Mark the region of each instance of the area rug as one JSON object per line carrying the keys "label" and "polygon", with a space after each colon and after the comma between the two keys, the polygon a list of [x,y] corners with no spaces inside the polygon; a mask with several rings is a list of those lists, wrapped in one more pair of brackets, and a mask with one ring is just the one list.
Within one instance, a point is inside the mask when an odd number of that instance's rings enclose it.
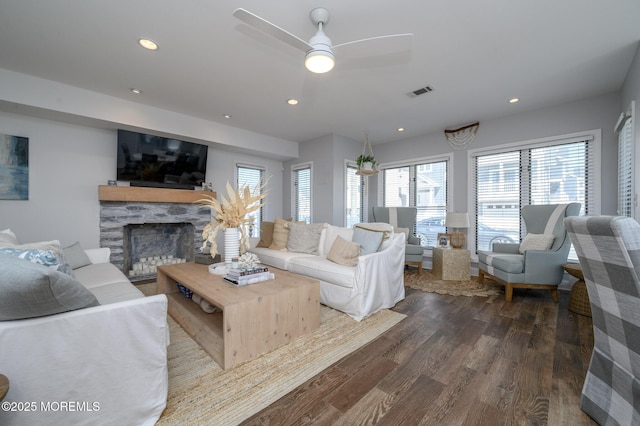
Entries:
{"label": "area rug", "polygon": [[405,285],[404,286],[428,292],[456,296],[466,296],[470,297],[477,296],[487,297],[489,296],[501,294],[501,287],[494,283],[486,280],[484,286],[478,283],[477,277],[473,277],[468,281],[460,281],[442,280],[434,278],[430,270],[423,269],[422,275],[419,275],[417,270],[407,270],[404,275]]}
{"label": "area rug", "polygon": [[[230,370],[222,370],[198,344],[194,342],[173,319],[169,317],[171,343],[168,348],[169,390],[167,407],[156,425],[201,424],[230,425],[238,424],[263,409],[347,355],[370,342],[402,320],[407,316],[388,310],[382,310],[358,323],[342,312],[320,305],[320,327],[312,333],[299,337],[289,344]],[[155,283],[137,286],[147,295],[155,294]]]}

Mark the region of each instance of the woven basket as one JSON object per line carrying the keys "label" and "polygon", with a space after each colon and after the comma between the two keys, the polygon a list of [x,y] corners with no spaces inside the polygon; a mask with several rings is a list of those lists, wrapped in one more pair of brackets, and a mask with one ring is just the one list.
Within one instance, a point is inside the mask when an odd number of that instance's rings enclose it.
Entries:
{"label": "woven basket", "polygon": [[573,285],[570,293],[570,297],[568,307],[569,310],[575,313],[586,316],[591,317],[591,309],[588,292],[584,281],[580,280]]}

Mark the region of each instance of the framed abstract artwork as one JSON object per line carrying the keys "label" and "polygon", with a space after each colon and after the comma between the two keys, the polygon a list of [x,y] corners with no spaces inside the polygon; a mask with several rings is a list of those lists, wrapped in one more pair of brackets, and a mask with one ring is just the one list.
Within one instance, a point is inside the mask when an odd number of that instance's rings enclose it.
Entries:
{"label": "framed abstract artwork", "polygon": [[0,200],[29,200],[29,140],[25,137],[15,136],[0,134]]}

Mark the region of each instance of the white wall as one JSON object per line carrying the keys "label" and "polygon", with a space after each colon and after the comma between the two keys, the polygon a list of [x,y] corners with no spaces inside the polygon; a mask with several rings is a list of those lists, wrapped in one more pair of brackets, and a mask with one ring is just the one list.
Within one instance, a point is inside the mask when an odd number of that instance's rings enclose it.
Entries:
{"label": "white wall", "polygon": [[340,226],[344,225],[344,204],[345,184],[344,159],[350,159],[355,160],[361,151],[361,143],[339,135],[332,134],[299,144],[299,158],[284,163],[283,212],[288,218],[292,213],[291,182],[291,171],[294,166],[308,162],[312,162],[312,223],[328,223]]}
{"label": "white wall", "polygon": [[[517,113],[509,116],[481,122],[477,135],[470,148],[480,148],[538,139],[602,128],[602,151],[601,155],[602,173],[602,214],[616,214],[617,160],[617,140],[612,128],[620,112],[620,93],[612,93],[587,99],[524,113]],[[468,162],[467,151],[454,151],[449,147],[443,132],[435,133],[402,141],[374,146],[374,153],[378,162],[384,163],[454,152],[451,198],[450,211],[469,211],[468,200],[468,174],[473,166]],[[378,205],[376,193],[370,195],[370,205]],[[379,180],[375,181],[376,188]]]}
{"label": "white wall", "polygon": [[74,125],[0,113],[0,128],[4,134],[29,137],[29,201],[0,200],[0,229],[11,228],[22,242],[28,242],[59,239],[64,246],[79,241],[83,247],[98,247],[99,237],[98,223],[99,219],[98,185],[106,184],[109,179],[116,179],[115,132],[93,129]]}
{"label": "white wall", "polygon": [[[99,213],[98,186],[116,177],[116,130],[106,130],[0,112],[0,129],[5,134],[29,137],[29,201],[0,200],[0,229],[11,228],[23,242],[59,239],[64,246],[79,241],[83,247],[99,247]],[[282,163],[274,160],[268,160],[244,154],[237,154],[209,148],[206,181],[213,182],[215,192],[224,191],[227,180],[233,184],[235,177],[235,164],[239,162],[266,167],[268,175],[272,176],[266,210],[267,217],[280,216],[282,203]]]}

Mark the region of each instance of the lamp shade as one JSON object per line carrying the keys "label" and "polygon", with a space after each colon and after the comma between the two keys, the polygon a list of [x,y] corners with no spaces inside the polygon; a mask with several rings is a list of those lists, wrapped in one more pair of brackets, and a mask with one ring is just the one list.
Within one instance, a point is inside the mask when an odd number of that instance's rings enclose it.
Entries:
{"label": "lamp shade", "polygon": [[469,217],[468,213],[448,212],[446,214],[446,222],[444,226],[454,228],[469,228]]}

